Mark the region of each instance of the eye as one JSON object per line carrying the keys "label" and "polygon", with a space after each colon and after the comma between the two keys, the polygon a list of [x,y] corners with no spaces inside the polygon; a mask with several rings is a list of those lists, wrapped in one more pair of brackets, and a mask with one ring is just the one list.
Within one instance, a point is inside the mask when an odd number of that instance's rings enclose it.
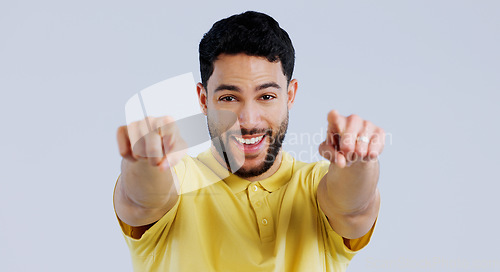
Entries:
{"label": "eye", "polygon": [[219,101],[230,102],[236,101],[236,98],[232,96],[225,96],[220,98],[219,97]]}
{"label": "eye", "polygon": [[263,95],[261,98],[264,100],[270,100],[276,98],[274,96],[270,95]]}

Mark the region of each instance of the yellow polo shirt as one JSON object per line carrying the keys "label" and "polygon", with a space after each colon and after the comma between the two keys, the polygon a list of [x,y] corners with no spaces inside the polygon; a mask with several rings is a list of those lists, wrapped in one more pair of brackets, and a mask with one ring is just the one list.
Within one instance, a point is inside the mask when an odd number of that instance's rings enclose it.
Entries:
{"label": "yellow polo shirt", "polygon": [[272,271],[344,271],[356,252],[369,243],[374,227],[363,237],[351,240],[345,240],[333,231],[318,204],[316,194],[318,183],[328,170],[329,163],[325,161],[310,163],[298,162],[285,151],[279,169],[274,175],[261,181],[251,182],[231,174],[216,161],[209,149],[195,158],[186,156],[174,169],[180,181],[181,194],[175,206],[141,236],[140,228],[134,228],[119,220],[126,242],[130,249],[134,271],[204,271],[235,271],[239,272]]}

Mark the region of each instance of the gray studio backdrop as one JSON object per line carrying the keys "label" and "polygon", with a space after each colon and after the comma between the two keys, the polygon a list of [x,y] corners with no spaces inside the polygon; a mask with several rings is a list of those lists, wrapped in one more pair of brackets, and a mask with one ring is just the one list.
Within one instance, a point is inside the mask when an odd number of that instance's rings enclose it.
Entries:
{"label": "gray studio backdrop", "polygon": [[382,194],[382,208],[372,243],[354,258],[348,271],[500,271],[498,252],[500,222],[498,215],[500,186],[498,177],[499,153],[498,103],[500,87],[500,3],[496,1],[311,1],[247,1],[241,4],[234,1],[4,1],[0,3],[1,162],[0,181],[0,271],[132,271],[129,254],[113,212],[112,191],[120,169],[120,160],[115,139],[117,127],[126,123],[124,107],[127,100],[142,89],[167,78],[191,71],[199,81],[197,45],[203,34],[219,19],[248,10],[263,11],[275,17],[290,35],[296,48],[296,78],[300,81],[296,103],[290,114],[289,140],[285,149],[300,155],[302,160],[316,160],[317,138],[306,136],[325,133],[327,111],[335,108],[345,115],[355,113],[384,128],[390,137],[381,159],[380,189]]}

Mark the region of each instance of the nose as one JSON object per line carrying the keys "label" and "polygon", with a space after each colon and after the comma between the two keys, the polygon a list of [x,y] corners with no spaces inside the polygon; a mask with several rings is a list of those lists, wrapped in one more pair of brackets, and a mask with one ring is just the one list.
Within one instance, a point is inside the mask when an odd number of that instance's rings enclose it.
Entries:
{"label": "nose", "polygon": [[238,120],[240,124],[240,127],[247,129],[257,128],[261,120],[261,111],[258,106],[251,102],[248,102],[243,104],[238,114]]}

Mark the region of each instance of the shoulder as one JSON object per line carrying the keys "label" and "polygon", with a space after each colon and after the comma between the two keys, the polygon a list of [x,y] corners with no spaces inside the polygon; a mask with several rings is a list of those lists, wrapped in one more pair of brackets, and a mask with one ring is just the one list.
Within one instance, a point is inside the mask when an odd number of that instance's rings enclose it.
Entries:
{"label": "shoulder", "polygon": [[306,162],[299,160],[295,158],[289,152],[284,152],[283,159],[292,163],[289,163],[292,169],[292,174],[301,176],[304,178],[310,178],[314,179],[319,177],[321,179],[328,171],[330,165],[330,161],[323,160],[312,162]]}
{"label": "shoulder", "polygon": [[185,155],[179,163],[172,168],[178,178],[179,192],[181,194],[189,193],[219,182],[228,176],[228,171],[222,168],[214,158],[210,155],[209,151],[200,153],[197,157],[193,157]]}
{"label": "shoulder", "polygon": [[290,180],[291,184],[296,184],[300,187],[308,191],[314,195],[321,180],[328,172],[330,164],[330,161],[322,160],[314,162],[307,162],[301,161],[295,158],[288,152],[284,152],[283,160],[290,168],[289,172],[290,174]]}

